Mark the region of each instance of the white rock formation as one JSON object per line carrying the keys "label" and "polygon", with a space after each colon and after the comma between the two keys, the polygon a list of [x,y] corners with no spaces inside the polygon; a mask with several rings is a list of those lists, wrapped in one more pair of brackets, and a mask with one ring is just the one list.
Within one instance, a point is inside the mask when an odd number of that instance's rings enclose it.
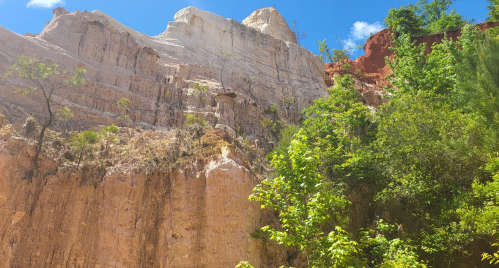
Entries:
{"label": "white rock formation", "polygon": [[[150,36],[134,31],[99,11],[87,12],[68,12],[61,8],[54,10],[54,18],[46,26],[41,34],[34,36],[21,36],[0,27],[0,71],[4,71],[19,56],[24,55],[55,62],[69,70],[82,66],[87,70],[87,82],[77,89],[58,91],[56,97],[75,111],[83,123],[102,124],[115,120],[120,111],[116,106],[116,101],[122,98],[129,98],[133,104],[129,112],[131,119],[142,125],[167,127],[182,124],[185,113],[196,113],[204,116],[214,124],[223,124],[235,129],[241,129],[247,134],[261,134],[261,120],[265,115],[264,110],[275,103],[281,108],[280,120],[294,122],[300,119],[300,111],[315,99],[326,94],[323,63],[319,58],[296,43],[296,39],[280,14],[274,8],[258,10],[245,20],[245,25],[193,7],[189,7],[179,11],[164,33],[157,36]],[[22,82],[11,78],[0,77],[0,110],[11,119],[22,119],[28,114],[40,113],[43,109],[43,104],[35,94],[26,99],[11,92]],[[197,93],[192,89],[196,83],[210,85],[207,93]],[[223,94],[222,80],[227,91],[236,94]],[[223,73],[220,62],[226,60]]]}
{"label": "white rock formation", "polygon": [[296,34],[290,29],[287,23],[280,13],[276,9],[272,8],[263,8],[253,12],[250,16],[243,20],[243,25],[259,30],[264,33],[270,35],[274,38],[297,44]]}

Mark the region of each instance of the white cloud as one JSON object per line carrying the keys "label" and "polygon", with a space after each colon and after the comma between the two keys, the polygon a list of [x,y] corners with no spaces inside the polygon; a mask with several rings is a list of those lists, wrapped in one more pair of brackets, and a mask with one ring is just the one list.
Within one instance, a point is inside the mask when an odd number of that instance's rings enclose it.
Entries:
{"label": "white cloud", "polygon": [[59,4],[59,5],[63,5],[65,1],[61,0],[30,0],[30,2],[28,2],[27,7],[40,8],[51,8]]}
{"label": "white cloud", "polygon": [[374,34],[378,32],[384,28],[382,24],[380,22],[376,22],[372,24],[365,22],[358,21],[354,23],[352,28],[351,29],[351,35],[355,40],[359,40],[368,38],[371,34]]}
{"label": "white cloud", "polygon": [[380,22],[375,22],[371,24],[366,22],[357,21],[353,25],[350,32],[349,38],[343,41],[345,46],[345,49],[349,50],[352,55],[357,51],[357,46],[359,41],[363,41],[368,38],[371,34],[375,34],[384,28]]}
{"label": "white cloud", "polygon": [[356,42],[350,38],[348,39],[343,41],[344,43],[344,48],[350,50],[354,48],[355,46],[356,48]]}

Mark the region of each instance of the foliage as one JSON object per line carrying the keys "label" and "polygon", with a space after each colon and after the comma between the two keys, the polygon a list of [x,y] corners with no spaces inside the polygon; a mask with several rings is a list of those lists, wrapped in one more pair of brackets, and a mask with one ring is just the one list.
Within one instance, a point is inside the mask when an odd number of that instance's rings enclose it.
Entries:
{"label": "foliage", "polygon": [[247,262],[246,261],[242,261],[234,268],[254,268],[254,266],[253,266]]}
{"label": "foliage", "polygon": [[77,167],[78,168],[84,155],[89,153],[93,151],[93,145],[94,145],[99,142],[100,138],[97,132],[86,130],[75,134],[72,138],[72,145],[78,153],[79,154],[79,158],[78,162]]}
{"label": "foliage", "polygon": [[393,86],[398,89],[392,94],[415,94],[420,91],[430,91],[443,96],[450,96],[451,92],[454,91],[457,81],[457,71],[459,67],[459,62],[457,57],[458,47],[456,43],[449,39],[444,39],[441,44],[437,44],[432,47],[432,53],[425,55],[426,44],[422,44],[416,45],[407,34],[399,37],[394,37],[394,47],[391,49],[394,51],[393,62],[386,58],[386,63],[392,70],[392,74],[388,79]]}
{"label": "foliage", "polygon": [[488,11],[489,10],[488,14],[487,21],[498,21],[499,19],[499,0],[486,0],[490,3],[487,7]]}
{"label": "foliage", "polygon": [[413,4],[408,6],[402,6],[398,9],[394,8],[389,9],[387,17],[384,20],[384,25],[389,28],[390,28],[395,32],[400,34],[404,33],[410,36],[419,36],[424,35],[428,32],[423,28],[423,21],[421,17],[416,12],[417,8]]}
{"label": "foliage", "polygon": [[454,0],[419,0],[416,5],[401,6],[399,9],[390,8],[387,16],[384,21],[384,24],[398,34],[406,34],[413,37],[428,34],[438,33],[462,27],[466,24],[465,19],[453,9],[449,10],[450,6]]}
{"label": "foliage", "polygon": [[337,37],[339,46],[339,49],[333,48],[332,49],[328,47],[326,42],[327,38],[322,41],[318,41],[317,43],[319,46],[319,51],[320,55],[319,56],[323,62],[324,61],[327,60],[332,63],[340,63],[340,64],[345,60],[349,58],[350,54],[349,52],[353,48],[349,48],[343,49],[341,42],[341,39]]}
{"label": "foliage", "polygon": [[335,76],[335,86],[329,89],[329,93],[326,97],[316,100],[312,106],[303,111],[308,118],[303,123],[312,144],[320,149],[322,160],[324,164],[321,169],[328,178],[342,181],[346,178],[353,176],[353,170],[355,168],[356,176],[363,177],[367,174],[360,174],[364,170],[362,157],[358,152],[369,142],[370,136],[369,128],[371,116],[369,110],[362,102],[361,96],[355,88],[353,78],[348,75],[342,76]]}
{"label": "foliage", "polygon": [[209,85],[202,85],[198,82],[196,82],[195,86],[194,84],[194,89],[196,92],[201,94],[206,93],[209,88]]}
{"label": "foliage", "polygon": [[363,237],[362,235],[361,242],[363,247],[370,250],[372,267],[380,268],[399,267],[408,267],[415,268],[419,267],[423,268],[427,267],[425,263],[419,261],[419,257],[415,246],[411,245],[410,242],[399,238],[397,232],[397,226],[393,224],[389,224],[381,219],[376,224],[375,228],[362,231]]}
{"label": "foliage", "polygon": [[[487,260],[488,260],[490,264],[498,265],[499,263],[499,251],[496,251],[498,252],[492,254],[492,255],[487,253],[483,253],[482,256],[482,261]],[[499,243],[496,243],[491,246],[499,246]]]}
{"label": "foliage", "polygon": [[378,168],[385,178],[382,182],[384,188],[377,196],[378,200],[401,206],[401,210],[406,211],[412,220],[420,225],[424,229],[433,226],[439,226],[454,217],[454,212],[460,205],[460,200],[471,185],[480,167],[484,162],[484,157],[479,148],[486,132],[472,117],[451,109],[450,105],[443,103],[438,96],[431,92],[420,92],[415,95],[404,95],[393,100],[381,110],[376,140],[373,144]]}
{"label": "foliage", "polygon": [[209,126],[208,125],[204,118],[198,117],[193,114],[187,114],[186,117],[185,125],[194,132],[195,138],[198,139],[198,146],[201,146],[201,138],[204,133],[204,129]]}
{"label": "foliage", "polygon": [[17,63],[12,64],[6,74],[6,76],[14,76],[28,81],[30,85],[17,89],[15,92],[26,96],[34,92],[41,92],[43,102],[44,102],[47,109],[48,117],[42,125],[42,127],[38,141],[38,147],[33,161],[35,173],[38,168],[38,157],[42,149],[46,129],[50,127],[56,115],[52,112],[53,102],[52,97],[55,92],[69,87],[73,87],[84,82],[84,78],[83,77],[86,72],[84,68],[79,67],[75,70],[72,76],[70,76],[64,80],[61,76],[66,74],[65,70],[61,72],[58,65],[55,63],[45,63],[29,57],[21,56],[17,61]]}
{"label": "foliage", "polygon": [[121,98],[123,99],[118,100],[116,104],[117,104],[118,109],[120,109],[124,114],[121,118],[127,119],[128,118],[127,111],[129,109],[131,102],[130,100],[126,98]]}
{"label": "foliage", "polygon": [[459,100],[458,98],[459,105],[465,112],[472,112],[484,118],[484,124],[486,124],[496,140],[499,135],[498,129],[499,125],[499,85],[497,82],[499,78],[499,59],[496,57],[499,52],[499,41],[491,37],[487,35],[477,38],[473,44],[463,49],[463,63],[459,75],[458,85],[457,85]]}
{"label": "foliage", "polygon": [[297,246],[310,257],[310,264],[314,267],[332,267],[331,259],[323,255],[323,249],[331,248],[331,241],[321,227],[330,221],[340,225],[345,225],[345,215],[349,203],[339,187],[335,187],[330,183],[322,180],[322,175],[317,172],[320,162],[318,150],[310,148],[307,144],[307,138],[302,131],[296,135],[296,139],[292,141],[288,151],[290,164],[283,155],[274,155],[272,163],[280,176],[273,179],[267,179],[255,187],[254,194],[250,196],[250,200],[260,201],[262,208],[270,208],[279,212],[281,228],[277,229],[268,226],[261,228],[271,239],[284,246]]}
{"label": "foliage", "polygon": [[66,132],[68,122],[75,116],[67,106],[63,106],[63,107],[59,109],[56,111],[56,115],[58,118],[57,120],[62,123],[64,124],[64,129]]}

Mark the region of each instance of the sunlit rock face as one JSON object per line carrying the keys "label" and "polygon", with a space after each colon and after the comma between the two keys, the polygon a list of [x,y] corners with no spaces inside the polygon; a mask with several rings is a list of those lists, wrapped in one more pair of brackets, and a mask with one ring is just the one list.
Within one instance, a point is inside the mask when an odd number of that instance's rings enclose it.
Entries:
{"label": "sunlit rock face", "polygon": [[[54,17],[39,35],[21,36],[0,27],[0,68],[2,72],[20,56],[25,55],[44,61],[53,61],[68,70],[83,66],[87,71],[87,82],[75,89],[64,89],[57,92],[55,98],[75,112],[80,124],[106,124],[116,120],[121,112],[115,102],[122,98],[129,98],[133,103],[126,112],[132,121],[145,127],[173,127],[182,125],[185,113],[196,113],[212,123],[240,129],[247,135],[262,135],[261,120],[265,110],[270,106],[276,104],[281,108],[280,121],[296,122],[301,119],[300,111],[315,99],[326,94],[323,64],[319,58],[296,43],[296,38],[281,15],[273,8],[257,10],[245,20],[244,24],[192,7],[179,10],[165,31],[157,36],[150,36],[134,31],[99,11],[87,12],[69,12],[61,8],[54,10]],[[24,82],[1,76],[0,81],[0,109],[9,119],[20,120],[31,114],[43,112],[43,104],[35,93],[26,98],[13,93],[14,89]],[[196,84],[209,86],[205,93],[194,90]]]}

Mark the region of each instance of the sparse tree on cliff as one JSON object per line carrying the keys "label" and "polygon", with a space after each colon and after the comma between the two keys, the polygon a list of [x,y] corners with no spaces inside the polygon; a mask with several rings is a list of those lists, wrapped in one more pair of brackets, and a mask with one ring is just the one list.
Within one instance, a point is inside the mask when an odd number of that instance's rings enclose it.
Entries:
{"label": "sparse tree on cliff", "polygon": [[90,153],[93,149],[93,145],[94,145],[99,142],[100,138],[98,134],[95,132],[86,130],[75,134],[72,139],[72,144],[75,148],[79,155],[77,167],[78,170],[78,168],[84,155]]}
{"label": "sparse tree on cliff", "polygon": [[226,92],[226,88],[225,88],[223,80],[226,67],[229,60],[233,55],[232,53],[224,50],[221,50],[221,57],[219,62],[220,68],[220,80],[223,90],[224,94]]}
{"label": "sparse tree on cliff", "polygon": [[61,72],[59,66],[55,63],[45,63],[29,57],[21,56],[16,63],[11,65],[6,75],[9,76],[13,76],[27,81],[30,85],[19,88],[15,92],[26,96],[27,95],[33,93],[38,95],[44,101],[47,112],[47,118],[42,124],[41,132],[38,141],[38,145],[33,162],[35,173],[38,169],[38,158],[41,151],[46,130],[51,126],[56,116],[52,110],[54,105],[53,100],[53,95],[56,91],[75,86],[84,82],[84,78],[83,77],[86,72],[84,68],[79,67],[75,70],[73,75],[65,79],[63,77],[66,73],[65,69]]}
{"label": "sparse tree on cliff", "polygon": [[200,140],[203,134],[205,129],[208,125],[205,120],[204,118],[196,117],[196,116],[192,114],[188,114],[186,117],[186,123],[185,121],[186,126],[194,132],[195,136],[198,141],[198,147],[202,144]]}
{"label": "sparse tree on cliff", "polygon": [[300,45],[301,40],[306,39],[306,38],[308,35],[305,31],[301,31],[300,27],[298,26],[297,21],[293,21],[292,29],[295,34],[298,46],[299,45]]}

